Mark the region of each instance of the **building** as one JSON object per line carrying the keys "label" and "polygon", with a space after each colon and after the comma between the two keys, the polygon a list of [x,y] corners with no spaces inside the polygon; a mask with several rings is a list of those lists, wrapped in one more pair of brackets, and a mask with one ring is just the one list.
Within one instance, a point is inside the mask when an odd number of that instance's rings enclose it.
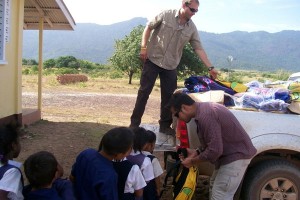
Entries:
{"label": "building", "polygon": [[[29,124],[40,119],[41,119],[42,101],[42,84],[41,86],[43,56],[42,52],[43,46],[43,30],[74,30],[75,22],[63,1],[64,0],[0,0],[0,124],[7,124],[13,122],[20,124]],[[39,52],[38,59],[39,65],[38,102],[37,109],[29,110],[22,108],[22,57],[23,31],[28,30],[39,30]]]}

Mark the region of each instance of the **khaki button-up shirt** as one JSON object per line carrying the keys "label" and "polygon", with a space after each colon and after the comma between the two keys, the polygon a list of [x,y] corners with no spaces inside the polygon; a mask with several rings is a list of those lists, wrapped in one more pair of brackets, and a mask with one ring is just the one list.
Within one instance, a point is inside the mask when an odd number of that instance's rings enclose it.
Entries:
{"label": "khaki button-up shirt", "polygon": [[152,62],[160,67],[168,70],[172,70],[176,69],[181,59],[183,50],[185,45],[189,42],[194,50],[197,49],[203,49],[200,40],[197,28],[196,27],[192,20],[190,20],[186,23],[184,25],[180,25],[178,21],[179,19],[179,11],[175,10],[165,10],[158,15],[151,21],[147,24],[153,31],[147,46],[147,55],[151,62]]}

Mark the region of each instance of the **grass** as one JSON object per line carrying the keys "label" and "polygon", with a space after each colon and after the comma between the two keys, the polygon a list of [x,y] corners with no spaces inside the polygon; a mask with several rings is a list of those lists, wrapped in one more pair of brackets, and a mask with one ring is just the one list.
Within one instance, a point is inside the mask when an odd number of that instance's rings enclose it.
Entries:
{"label": "grass", "polygon": [[[124,76],[123,78],[108,78],[109,76],[102,77],[98,77],[88,76],[89,80],[87,82],[64,85],[61,85],[56,79],[56,75],[51,75],[43,76],[42,81],[42,89],[46,91],[48,90],[73,91],[95,92],[100,93],[109,93],[116,94],[120,93],[125,94],[136,94],[138,90],[139,86],[139,77],[137,74],[130,85],[129,83],[128,77]],[[218,79],[234,82],[233,81],[239,82],[244,84],[249,82],[255,80],[259,81],[263,83],[266,81],[272,82],[278,80],[285,80],[289,77],[290,73],[282,70],[279,70],[275,72],[263,72],[255,71],[237,70],[233,70],[229,72],[218,71],[220,72]],[[37,92],[38,88],[38,75],[22,75],[22,90],[25,92]],[[160,95],[160,83],[158,78],[151,94],[151,95],[158,96]],[[178,88],[184,87],[184,79],[188,77],[179,77],[178,82]]]}
{"label": "grass", "polygon": [[[122,78],[113,79],[107,78],[97,77],[99,78],[91,78],[90,76],[88,81],[84,83],[77,83],[65,85],[61,85],[56,79],[56,75],[51,75],[47,76],[43,76],[42,81],[42,86],[43,90],[55,90],[59,89],[59,91],[79,91],[90,92],[109,93],[116,94],[120,93],[125,94],[136,94],[139,87],[139,80],[136,79],[132,81],[132,84],[128,84],[128,79]],[[38,92],[38,75],[22,75],[22,92]],[[159,80],[157,80],[155,85],[153,89],[152,95],[156,96],[160,95],[160,89]]]}

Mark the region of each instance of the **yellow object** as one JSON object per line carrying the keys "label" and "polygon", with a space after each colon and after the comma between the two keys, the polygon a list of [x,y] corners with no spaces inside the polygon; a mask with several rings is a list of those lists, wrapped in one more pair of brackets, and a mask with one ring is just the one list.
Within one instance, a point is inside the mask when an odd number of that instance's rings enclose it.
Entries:
{"label": "yellow object", "polygon": [[[181,190],[177,196],[176,196],[175,200],[191,200],[193,196],[197,183],[198,168],[194,166],[190,168],[189,167],[189,172],[187,176],[184,184]],[[181,173],[175,178],[177,179],[180,177]]]}
{"label": "yellow object", "polygon": [[294,92],[290,94],[291,100],[294,101],[300,102],[300,92]]}
{"label": "yellow object", "polygon": [[288,85],[287,89],[288,89],[293,93],[297,92],[300,93],[300,82],[292,82]]}
{"label": "yellow object", "polygon": [[221,81],[219,80],[217,81],[224,85],[228,87],[233,89],[234,91],[239,93],[240,92],[246,92],[248,88],[246,85],[236,82],[231,82]]}

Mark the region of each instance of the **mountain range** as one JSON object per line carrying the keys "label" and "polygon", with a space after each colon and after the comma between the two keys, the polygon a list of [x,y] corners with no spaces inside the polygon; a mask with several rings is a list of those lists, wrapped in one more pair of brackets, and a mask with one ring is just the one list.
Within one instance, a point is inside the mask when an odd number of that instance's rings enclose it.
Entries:
{"label": "mountain range", "polygon": [[[300,31],[285,30],[277,33],[270,33],[262,31],[256,32],[248,32],[236,31],[228,33],[224,33],[218,34],[200,31],[199,32],[202,44],[209,58],[214,65],[219,68],[240,69],[267,71],[275,71],[281,69],[289,71],[299,71],[300,63]],[[78,23],[73,31],[44,31],[43,59],[57,58],[61,56],[73,56],[79,59],[86,60],[102,64],[107,64],[108,60],[112,55],[114,51],[115,40],[119,40],[130,34],[134,27],[141,25],[146,25],[148,19],[144,18],[133,18],[133,19],[109,25],[101,25],[89,23]],[[23,58],[28,59],[38,59],[38,31],[28,30],[24,30],[23,35]],[[228,56],[232,56],[233,60],[229,61]]]}

